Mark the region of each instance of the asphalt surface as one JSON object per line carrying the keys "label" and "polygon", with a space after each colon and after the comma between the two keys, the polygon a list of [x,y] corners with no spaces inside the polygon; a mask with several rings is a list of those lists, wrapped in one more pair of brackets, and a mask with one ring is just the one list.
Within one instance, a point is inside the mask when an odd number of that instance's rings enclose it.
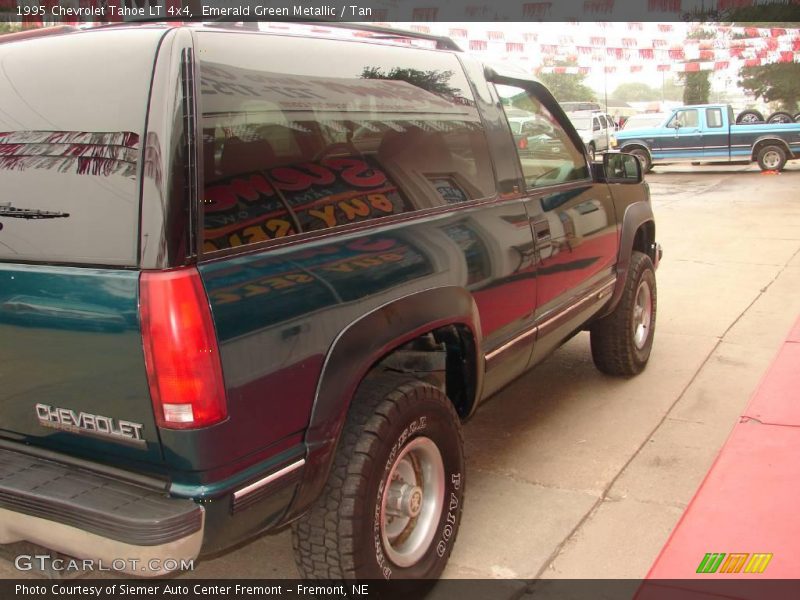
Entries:
{"label": "asphalt surface", "polygon": [[[445,578],[643,578],[675,525],[800,310],[800,164],[794,162],[781,175],[763,175],[754,167],[658,167],[648,176],[657,220],[657,237],[666,251],[658,273],[658,311],[655,344],[646,372],[630,380],[603,376],[592,366],[587,333],[577,336],[543,363],[485,403],[466,426],[467,490],[463,523]],[[203,561],[181,578],[296,578],[289,530],[260,538],[219,558]],[[0,577],[36,576],[18,573],[8,560],[0,560]],[[19,549],[5,548],[7,558]]]}

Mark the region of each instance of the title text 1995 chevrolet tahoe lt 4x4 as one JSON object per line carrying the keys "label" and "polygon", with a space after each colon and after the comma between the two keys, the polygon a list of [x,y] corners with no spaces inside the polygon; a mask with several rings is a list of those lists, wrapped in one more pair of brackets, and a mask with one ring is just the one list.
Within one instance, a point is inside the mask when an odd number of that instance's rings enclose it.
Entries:
{"label": "title text 1995 chevrolet tahoe lt 4x4", "polygon": [[[635,156],[613,153],[591,166],[576,132],[547,90],[537,81],[485,67],[445,39],[364,28],[359,38],[323,37],[313,32],[272,34],[237,25],[139,24],[41,35],[0,43],[0,473],[0,543],[27,540],[83,558],[187,559],[223,549],[290,522],[301,576],[334,579],[434,578],[441,573],[454,545],[467,484],[460,427],[480,403],[579,331],[589,328],[594,362],[606,374],[633,375],[646,367],[653,341],[656,310],[655,268],[660,257],[648,192]],[[513,109],[545,122],[546,152],[531,154],[517,147],[504,111]]]}

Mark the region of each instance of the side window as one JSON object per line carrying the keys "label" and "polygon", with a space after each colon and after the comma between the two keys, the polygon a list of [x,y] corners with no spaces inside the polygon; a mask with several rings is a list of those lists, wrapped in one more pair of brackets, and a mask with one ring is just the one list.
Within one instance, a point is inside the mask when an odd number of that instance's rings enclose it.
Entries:
{"label": "side window", "polygon": [[699,127],[698,113],[697,109],[690,109],[688,110],[681,110],[677,111],[668,124],[667,127],[678,127],[682,128],[689,127]]}
{"label": "side window", "polygon": [[608,128],[608,124],[605,116],[603,115],[598,115],[598,119],[600,123],[600,128],[603,129]]}
{"label": "side window", "polygon": [[599,117],[595,117],[594,119],[593,117],[593,131],[600,131],[602,128],[602,124]]}
{"label": "side window", "polygon": [[514,136],[524,178],[528,189],[590,178],[583,150],[576,147],[561,125],[533,94],[517,86],[495,85],[509,123],[520,122],[522,133]]}
{"label": "side window", "polygon": [[[455,57],[425,50],[387,47],[378,52],[368,45],[347,41],[199,32],[200,109],[202,113],[204,180],[204,250],[208,252],[429,208],[482,198],[495,194],[495,182],[483,128],[468,82]],[[303,55],[302,62],[289,58]]]}
{"label": "side window", "polygon": [[706,120],[708,128],[717,128],[722,127],[722,113],[720,108],[710,108],[706,110]]}

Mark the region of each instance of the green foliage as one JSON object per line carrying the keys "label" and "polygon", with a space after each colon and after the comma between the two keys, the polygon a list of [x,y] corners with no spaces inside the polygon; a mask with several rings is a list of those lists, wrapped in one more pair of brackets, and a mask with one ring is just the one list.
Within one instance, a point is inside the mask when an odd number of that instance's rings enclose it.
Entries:
{"label": "green foliage", "polygon": [[718,16],[716,20],[722,22],[734,22],[738,25],[761,27],[772,27],[795,28],[800,26],[800,4],[777,1],[775,2],[766,2],[732,9]]}
{"label": "green foliage", "polygon": [[624,102],[643,102],[664,100],[679,101],[683,99],[683,86],[670,77],[665,79],[661,85],[652,86],[639,82],[632,82],[620,84],[610,95],[611,98]]}
{"label": "green foliage", "polygon": [[800,63],[777,63],[766,65],[742,68],[739,73],[739,86],[767,102],[779,102],[782,109],[792,112],[796,111],[800,100]]}
{"label": "green foliage", "polygon": [[21,25],[15,23],[11,23],[5,22],[0,21],[0,35],[7,33],[12,33],[21,30]]}
{"label": "green foliage", "polygon": [[662,91],[663,100],[678,101],[683,99],[684,87],[682,83],[671,76],[663,82]]}
{"label": "green foliage", "polygon": [[453,71],[440,71],[434,70],[426,71],[415,69],[393,67],[387,74],[381,67],[365,67],[362,72],[361,77],[365,79],[376,79],[405,81],[415,86],[433,93],[448,97],[459,96],[461,91],[447,84],[453,75]]}
{"label": "green foliage", "polygon": [[615,89],[611,95],[615,99],[625,102],[636,101],[651,101],[660,99],[661,95],[661,91],[651,87],[649,85],[639,82],[630,82],[621,84]]}
{"label": "green foliage", "polygon": [[[683,72],[678,76],[683,84],[683,102],[688,105],[695,104],[704,104],[709,102],[711,86],[710,81],[711,71]],[[696,29],[687,35],[687,39],[711,39],[715,37],[716,33],[712,30]]]}
{"label": "green foliage", "polygon": [[715,37],[715,32],[710,30],[700,29],[696,29],[687,34],[687,39],[697,39],[695,40],[711,39]]}
{"label": "green foliage", "polygon": [[709,102],[710,92],[711,87],[710,82],[710,71],[701,71],[697,72],[682,73],[682,79],[684,84],[683,99],[684,104],[690,105],[695,104],[705,104]]}
{"label": "green foliage", "polygon": [[[779,102],[782,109],[793,113],[797,110],[800,99],[800,63],[776,63],[751,67],[742,67],[739,72],[738,86],[767,102]],[[743,27],[800,28],[800,5],[770,3],[757,6],[744,7],[733,10],[728,16],[733,25]],[[750,37],[746,32],[732,36],[736,39]]]}
{"label": "green foliage", "polygon": [[785,0],[774,0],[770,2],[762,0],[758,3],[754,3],[750,6],[744,6],[720,11],[712,8],[708,9],[694,9],[683,15],[684,20],[690,20],[694,22],[722,23],[731,22],[752,26],[797,28],[800,24],[800,4]]}
{"label": "green foliage", "polygon": [[[559,102],[578,101],[596,101],[596,96],[593,90],[584,83],[586,76],[581,74],[544,73],[539,75],[539,79],[550,91]],[[555,66],[575,66],[575,62],[559,61]]]}

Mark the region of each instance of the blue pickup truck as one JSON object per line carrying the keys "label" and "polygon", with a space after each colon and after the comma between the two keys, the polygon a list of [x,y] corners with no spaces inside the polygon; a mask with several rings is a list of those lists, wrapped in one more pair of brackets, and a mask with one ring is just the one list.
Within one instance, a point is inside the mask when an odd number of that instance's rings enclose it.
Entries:
{"label": "blue pickup truck", "polygon": [[646,173],[653,165],[681,162],[723,162],[757,161],[762,170],[782,170],[787,160],[800,158],[800,124],[795,123],[779,124],[736,124],[732,108],[728,105],[691,105],[675,109],[657,126],[629,131],[621,130],[615,136],[617,147],[624,152],[635,154],[640,160]]}

